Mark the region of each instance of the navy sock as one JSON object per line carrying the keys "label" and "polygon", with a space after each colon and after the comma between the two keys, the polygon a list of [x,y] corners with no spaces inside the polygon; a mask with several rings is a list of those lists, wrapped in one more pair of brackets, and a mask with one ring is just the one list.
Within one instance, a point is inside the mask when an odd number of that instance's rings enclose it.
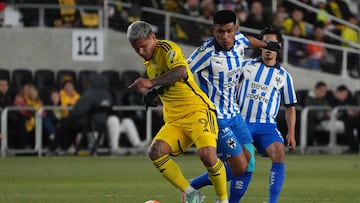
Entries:
{"label": "navy sock", "polygon": [[[208,173],[205,173],[201,175],[192,179],[189,181],[191,186],[197,190],[203,187],[208,185],[212,185],[212,183],[208,176]],[[234,176],[228,164],[224,164],[226,170],[227,180],[228,181],[234,178]]]}
{"label": "navy sock", "polygon": [[269,203],[276,203],[280,194],[284,180],[284,176],[285,170],[284,163],[273,163],[271,168],[270,175],[270,181],[269,179],[270,188],[269,193],[270,191],[269,198]]}

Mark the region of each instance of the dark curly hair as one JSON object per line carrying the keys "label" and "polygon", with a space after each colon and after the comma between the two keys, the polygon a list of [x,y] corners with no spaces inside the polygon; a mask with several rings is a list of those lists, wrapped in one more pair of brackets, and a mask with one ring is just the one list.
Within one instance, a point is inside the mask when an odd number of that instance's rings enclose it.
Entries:
{"label": "dark curly hair", "polygon": [[279,42],[281,43],[283,40],[281,30],[279,27],[272,25],[270,25],[266,27],[261,31],[260,35],[260,39],[263,39],[264,35],[269,34],[275,34],[278,41]]}

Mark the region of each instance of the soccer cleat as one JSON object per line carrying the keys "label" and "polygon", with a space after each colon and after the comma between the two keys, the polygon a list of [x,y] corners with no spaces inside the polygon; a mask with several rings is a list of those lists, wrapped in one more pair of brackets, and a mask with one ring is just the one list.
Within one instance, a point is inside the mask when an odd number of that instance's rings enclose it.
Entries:
{"label": "soccer cleat", "polygon": [[187,194],[183,192],[182,191],[182,195],[181,200],[182,198],[182,203],[202,203],[204,201],[205,197],[206,196],[201,193],[201,192],[197,191],[194,191],[192,192],[188,194]]}

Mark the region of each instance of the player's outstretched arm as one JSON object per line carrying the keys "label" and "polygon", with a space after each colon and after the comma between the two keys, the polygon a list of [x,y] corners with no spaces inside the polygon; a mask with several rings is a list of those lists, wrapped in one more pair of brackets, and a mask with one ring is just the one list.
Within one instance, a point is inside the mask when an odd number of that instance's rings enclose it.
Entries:
{"label": "player's outstretched arm", "polygon": [[268,41],[263,41],[251,36],[247,36],[248,39],[250,43],[249,48],[264,48],[268,49],[272,51],[276,51],[278,52],[281,48],[280,44],[278,42]]}
{"label": "player's outstretched arm", "polygon": [[178,66],[176,67],[171,69],[165,73],[159,76],[152,79],[151,80],[152,84],[155,86],[166,86],[174,84],[174,83],[183,79],[185,79],[189,76],[187,74],[186,67],[184,66]]}

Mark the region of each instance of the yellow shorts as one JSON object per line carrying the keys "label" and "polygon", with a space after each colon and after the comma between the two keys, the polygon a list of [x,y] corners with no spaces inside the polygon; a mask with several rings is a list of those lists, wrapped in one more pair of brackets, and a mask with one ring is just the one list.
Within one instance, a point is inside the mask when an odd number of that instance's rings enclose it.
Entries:
{"label": "yellow shorts", "polygon": [[216,148],[217,146],[218,130],[218,126],[215,112],[207,110],[202,111],[197,111],[189,114],[182,118],[172,122],[166,123],[160,130],[154,138],[154,140],[160,140],[164,141],[170,145],[172,150],[171,155],[178,155],[184,152],[191,146],[195,144],[196,148],[198,149],[202,147],[209,146]]}

